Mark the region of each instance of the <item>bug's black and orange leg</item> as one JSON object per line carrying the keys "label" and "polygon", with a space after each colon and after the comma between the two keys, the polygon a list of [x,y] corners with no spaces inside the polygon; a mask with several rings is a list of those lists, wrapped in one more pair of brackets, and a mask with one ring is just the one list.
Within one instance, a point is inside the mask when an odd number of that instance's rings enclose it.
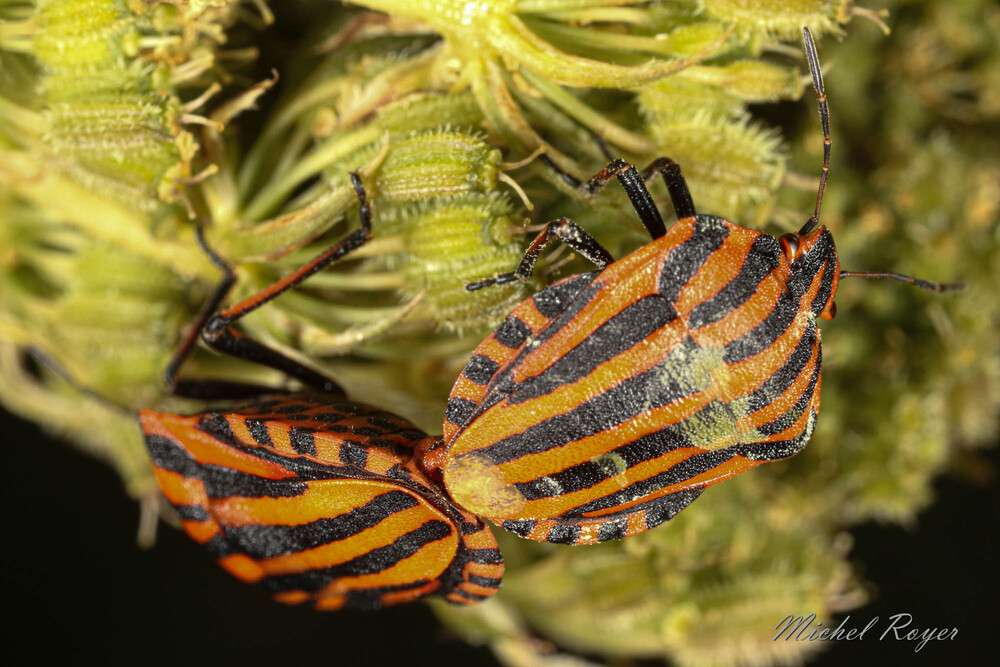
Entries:
{"label": "bug's black and orange leg", "polygon": [[570,219],[564,217],[549,222],[530,244],[517,268],[514,272],[506,273],[465,285],[468,291],[474,291],[485,287],[510,283],[517,280],[526,281],[530,279],[540,253],[554,237],[562,241],[569,247],[602,269],[615,260],[610,253],[594,238]]}
{"label": "bug's black and orange leg", "polygon": [[[164,381],[169,389],[179,395],[194,398],[240,398],[261,394],[263,389],[258,385],[210,380],[181,380],[177,378],[178,371],[191,352],[199,336],[211,347],[217,351],[278,370],[312,388],[330,394],[345,395],[344,391],[334,380],[267,346],[243,336],[231,328],[235,322],[344,256],[364,245],[371,237],[371,210],[360,177],[352,172],[351,180],[360,204],[361,229],[355,231],[290,274],[247,298],[215,314],[235,282],[235,275],[232,267],[207,244],[200,229],[198,233],[199,243],[215,265],[223,271],[223,277],[199,313],[194,325],[179,347],[164,371]],[[265,387],[263,391],[275,391]]]}

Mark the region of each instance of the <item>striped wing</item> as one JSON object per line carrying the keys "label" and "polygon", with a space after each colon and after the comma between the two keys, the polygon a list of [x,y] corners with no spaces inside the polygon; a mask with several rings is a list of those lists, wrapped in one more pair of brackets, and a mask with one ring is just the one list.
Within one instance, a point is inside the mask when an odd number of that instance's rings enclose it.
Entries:
{"label": "striped wing", "polygon": [[[225,569],[242,580],[255,584],[279,601],[294,604],[310,602],[318,609],[371,608],[406,602],[436,592],[452,602],[471,603],[492,595],[498,589],[503,567],[494,539],[481,521],[451,506],[414,467],[387,448],[372,446],[370,440],[395,430],[400,419],[384,412],[380,435],[333,436],[330,432],[313,432],[313,448],[292,446],[296,439],[281,435],[310,422],[305,419],[289,423],[260,412],[264,408],[260,402],[239,412],[202,414],[189,417],[143,411],[142,424],[160,488],[181,517],[184,529],[194,540],[204,545]],[[339,422],[330,417],[316,420],[328,426],[370,418],[368,407],[343,402],[327,406],[326,415],[343,414]],[[370,473],[363,467],[345,462],[362,460],[369,465],[384,468],[384,459],[395,459],[390,476]],[[247,426],[251,414],[261,415],[258,425]],[[252,428],[257,436],[241,440]],[[265,433],[271,442],[262,446]]]}
{"label": "striped wing", "polygon": [[[807,441],[818,408],[819,340],[810,301],[787,294],[789,267],[774,238],[706,215],[676,223],[666,235],[586,280],[560,312],[526,336],[524,343],[499,366],[464,414],[450,441],[443,469],[445,485],[457,503],[525,537],[543,541],[582,544],[635,535],[672,517],[708,487],[765,461],[793,454]],[[510,317],[527,321],[534,307],[531,299],[517,307]]]}

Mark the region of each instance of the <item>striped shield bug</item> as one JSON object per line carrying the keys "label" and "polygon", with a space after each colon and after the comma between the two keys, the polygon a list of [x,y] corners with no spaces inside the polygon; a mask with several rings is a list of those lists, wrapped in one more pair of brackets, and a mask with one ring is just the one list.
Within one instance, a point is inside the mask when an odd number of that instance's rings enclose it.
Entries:
{"label": "striped shield bug", "polygon": [[[479,518],[455,506],[417,464],[416,453],[433,448],[440,437],[426,435],[409,422],[381,409],[349,401],[337,382],[232,329],[233,323],[325,266],[364,244],[370,237],[370,211],[359,176],[351,174],[360,203],[362,227],[284,279],[215,315],[236,279],[232,270],[207,244],[199,230],[199,243],[225,275],[165,370],[165,384],[178,395],[199,398],[243,398],[244,404],[188,416],[144,410],[139,417],[158,483],[191,538],[205,547],[228,572],[289,604],[310,603],[318,609],[377,608],[436,594],[455,604],[470,604],[493,595],[498,589],[504,566],[493,535]],[[289,394],[250,384],[178,378],[178,371],[200,337],[217,350],[280,370],[311,388],[314,392]]]}
{"label": "striped shield bug", "polygon": [[323,394],[264,395],[245,405],[188,416],[142,411],[141,423],[159,486],[176,510],[188,535],[209,550],[223,568],[243,581],[256,585],[279,601],[292,604],[311,602],[317,609],[374,608],[405,602],[436,592],[454,603],[474,603],[497,592],[503,565],[492,534],[478,518],[454,506],[418,469],[413,459],[414,446],[428,437],[407,421],[380,409]]}
{"label": "striped shield bug", "polygon": [[[471,290],[530,277],[539,254],[552,239],[560,240],[599,268],[567,278],[523,301],[496,330],[477,347],[450,394],[440,450],[424,458],[457,504],[525,538],[558,543],[588,544],[637,534],[670,519],[709,487],[767,461],[787,458],[802,449],[812,434],[820,403],[821,349],[817,318],[832,320],[839,278],[850,276],[892,278],[935,291],[959,289],[898,275],[842,272],[830,230],[818,223],[830,159],[829,113],[814,42],[808,29],[804,29],[805,49],[818,100],[824,138],[824,157],[814,214],[798,233],[776,237],[697,212],[679,167],[667,157],[655,161],[641,173],[625,160],[614,160],[586,183],[562,176],[589,196],[617,176],[652,241],[617,262],[593,237],[566,217],[548,223],[534,240],[515,271],[466,286]],[[678,219],[668,230],[644,184],[657,173],[663,176]]]}

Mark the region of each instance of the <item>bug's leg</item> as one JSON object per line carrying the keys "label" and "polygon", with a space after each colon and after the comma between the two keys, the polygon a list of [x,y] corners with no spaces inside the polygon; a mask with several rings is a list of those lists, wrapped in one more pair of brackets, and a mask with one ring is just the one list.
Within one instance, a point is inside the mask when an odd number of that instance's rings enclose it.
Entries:
{"label": "bug's leg", "polygon": [[595,239],[570,219],[564,217],[549,222],[530,244],[517,268],[514,272],[500,274],[494,277],[466,285],[467,291],[474,291],[488,286],[506,284],[517,280],[526,281],[530,279],[539,256],[547,244],[555,237],[562,241],[573,250],[602,269],[615,260],[609,252]]}
{"label": "bug's leg", "polygon": [[214,315],[235,281],[235,275],[229,264],[208,246],[200,230],[198,235],[199,243],[211,259],[223,272],[224,276],[200,312],[194,326],[170,361],[164,373],[164,379],[168,387],[176,393],[201,398],[227,391],[236,392],[237,397],[259,393],[259,388],[251,384],[207,381],[178,381],[177,376],[178,370],[191,351],[199,335],[209,346],[218,351],[276,369],[312,388],[328,393],[337,394],[345,393],[338,383],[324,375],[279,352],[240,334],[231,328],[235,322],[366,243],[371,238],[371,210],[359,176],[352,172],[351,179],[360,204],[361,229],[352,233],[293,272],[258,292]]}
{"label": "bug's leg", "polygon": [[617,177],[644,226],[652,239],[661,238],[666,232],[666,227],[652,198],[645,186],[644,179],[632,164],[622,159],[613,159],[605,167],[583,184],[572,175],[562,170],[544,154],[539,156],[539,160],[555,171],[569,185],[577,189],[585,196],[592,196],[612,179]]}
{"label": "bug's leg", "polygon": [[613,178],[617,177],[646,230],[654,240],[663,236],[666,232],[665,224],[654,202],[645,185],[643,177],[632,164],[622,159],[614,159],[579,188],[583,193],[589,196],[594,194]]}
{"label": "bug's leg", "polygon": [[696,210],[688,187],[679,166],[671,159],[667,157],[660,157],[653,161],[642,173],[643,180],[648,181],[657,171],[661,174],[668,190],[678,220],[696,216]]}

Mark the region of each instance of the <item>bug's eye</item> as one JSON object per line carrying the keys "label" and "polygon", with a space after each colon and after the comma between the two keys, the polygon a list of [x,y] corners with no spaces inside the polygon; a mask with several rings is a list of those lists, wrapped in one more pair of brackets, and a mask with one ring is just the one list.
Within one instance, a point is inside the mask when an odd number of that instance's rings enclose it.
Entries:
{"label": "bug's eye", "polygon": [[787,257],[790,261],[797,256],[799,249],[799,235],[792,233],[782,235],[779,239],[779,241]]}

